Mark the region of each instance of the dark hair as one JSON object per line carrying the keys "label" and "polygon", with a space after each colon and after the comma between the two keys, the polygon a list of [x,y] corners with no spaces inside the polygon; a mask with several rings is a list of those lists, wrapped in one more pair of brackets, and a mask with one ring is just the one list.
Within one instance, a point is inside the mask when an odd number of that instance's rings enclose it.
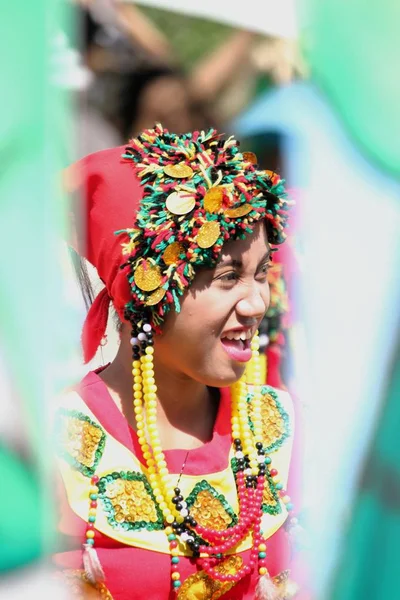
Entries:
{"label": "dark hair", "polygon": [[[86,309],[88,312],[95,298],[95,294],[88,271],[86,261],[73,249],[69,247],[70,254],[75,273],[83,298]],[[114,307],[112,305],[111,314],[117,331],[121,331],[122,323]]]}
{"label": "dark hair", "polygon": [[93,302],[95,295],[88,272],[86,262],[75,250],[70,247],[69,249],[72,262],[86,308],[88,310]]}

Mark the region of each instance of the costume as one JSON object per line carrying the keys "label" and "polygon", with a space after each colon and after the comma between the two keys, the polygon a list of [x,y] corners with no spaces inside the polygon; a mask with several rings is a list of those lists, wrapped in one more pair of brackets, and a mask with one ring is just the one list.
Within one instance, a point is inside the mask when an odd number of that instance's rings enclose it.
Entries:
{"label": "costume", "polygon": [[[269,243],[282,243],[289,204],[281,181],[277,174],[256,170],[254,154],[241,154],[234,139],[223,140],[214,130],[177,136],[158,125],[130,142],[126,150],[115,149],[94,155],[78,165],[78,180],[84,181],[87,217],[85,243],[80,249],[97,268],[106,285],[90,309],[82,334],[86,360],[91,359],[105,331],[110,298],[121,317],[131,325],[133,403],[136,423],[136,433],[128,427],[96,373],[89,374],[77,391],[66,396],[56,415],[59,465],[68,501],[61,528],[84,541],[83,564],[81,551],[57,557],[57,563],[77,569],[84,567],[84,579],[105,596],[121,600],[129,598],[193,598],[207,600],[219,598],[272,600],[294,597],[293,583],[283,586],[290,552],[282,525],[297,522],[287,517],[294,507],[286,491],[294,423],[290,398],[261,384],[257,334],[252,340],[238,337],[225,343],[244,361],[253,356],[252,381],[242,379],[219,392],[218,411],[212,440],[199,449],[188,451],[163,451],[157,427],[157,387],[153,367],[154,343],[170,310],[180,311],[181,298],[200,268],[214,268],[226,240],[245,239],[259,220],[265,221]],[[267,539],[274,551],[267,551]]]}
{"label": "costume", "polygon": [[[120,600],[145,597],[150,600],[169,597],[170,579],[168,540],[164,534],[160,510],[143,475],[146,471],[136,434],[128,425],[111,398],[105,385],[95,372],[90,372],[74,392],[64,397],[62,407],[56,415],[59,464],[68,500],[65,496],[60,506],[62,516],[59,528],[68,540],[67,547],[74,549],[56,556],[55,561],[72,584],[83,577],[81,544],[85,534],[88,506],[88,488],[92,472],[99,477],[101,503],[104,509],[96,518],[97,552],[105,573],[105,584],[113,598]],[[164,452],[174,485],[186,458],[186,464],[179,483],[183,494],[199,523],[221,528],[237,521],[237,502],[233,474],[229,464],[234,455],[230,433],[230,391],[226,387],[222,392],[212,440],[200,448],[187,452],[182,450]],[[287,394],[265,387],[265,400],[263,415],[265,431],[273,461],[280,473],[282,485],[286,485],[293,436],[293,410]],[[287,518],[287,512],[272,485],[265,490],[263,530],[268,539],[267,567],[270,572],[286,581],[290,550],[284,525]],[[183,582],[177,598],[195,598],[200,600],[217,597],[229,583],[212,583],[202,569],[198,570],[189,558],[180,557],[179,567]],[[241,598],[254,598],[256,581],[252,577],[231,589],[228,597],[234,600]],[[234,556],[226,560],[228,569],[232,560],[242,560]],[[248,548],[243,559],[248,560]],[[153,548],[158,554],[148,552]]]}

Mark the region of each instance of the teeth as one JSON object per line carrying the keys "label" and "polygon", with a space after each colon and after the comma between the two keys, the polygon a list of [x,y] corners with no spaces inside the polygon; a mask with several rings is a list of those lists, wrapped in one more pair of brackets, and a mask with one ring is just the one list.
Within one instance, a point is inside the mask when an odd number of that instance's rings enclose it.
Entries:
{"label": "teeth", "polygon": [[240,340],[245,341],[250,339],[253,337],[253,333],[251,329],[248,330],[239,332],[228,332],[224,337],[225,339],[232,340]]}

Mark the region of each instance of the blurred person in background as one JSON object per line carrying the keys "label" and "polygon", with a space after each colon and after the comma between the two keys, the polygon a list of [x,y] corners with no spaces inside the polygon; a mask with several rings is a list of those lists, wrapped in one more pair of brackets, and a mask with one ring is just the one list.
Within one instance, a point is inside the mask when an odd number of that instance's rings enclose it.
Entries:
{"label": "blurred person in background", "polygon": [[218,96],[250,60],[255,34],[244,31],[236,31],[196,65],[190,72],[185,72],[169,41],[136,6],[130,3],[112,2],[105,0],[81,0],[79,7],[82,37],[82,50],[85,63],[93,74],[92,82],[88,90],[89,105],[95,107],[118,132],[121,142],[126,142],[130,136],[161,121],[168,128],[179,133],[214,126],[222,120],[214,108]]}

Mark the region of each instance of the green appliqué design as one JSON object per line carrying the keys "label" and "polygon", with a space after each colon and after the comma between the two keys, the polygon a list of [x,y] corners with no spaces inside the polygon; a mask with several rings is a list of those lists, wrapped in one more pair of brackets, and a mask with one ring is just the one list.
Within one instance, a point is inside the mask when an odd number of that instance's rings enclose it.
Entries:
{"label": "green appliqu\u00e9 design", "polygon": [[[289,416],[288,415],[279,401],[278,395],[274,389],[264,384],[261,389],[262,396],[269,395],[273,398],[276,407],[283,422],[283,427],[284,431],[281,436],[268,446],[264,446],[264,452],[267,455],[281,447],[290,434]],[[266,477],[270,493],[273,499],[273,503],[263,503],[262,508],[263,512],[273,515],[281,514],[282,508],[278,492],[269,473],[269,465],[267,465],[267,470]],[[231,460],[231,468],[236,475],[237,469],[237,460],[234,456]],[[253,396],[250,392],[247,397],[247,402],[251,403]],[[253,424],[249,417],[249,424],[252,431],[254,430]]]}
{"label": "green appliqu\u00e9 design", "polygon": [[266,503],[262,502],[262,509],[263,513],[267,513],[272,515],[276,515],[282,513],[282,509],[278,493],[270,475],[268,471],[266,476],[270,492],[274,500],[274,504]]}
{"label": "green appliqu\u00e9 design", "polygon": [[[108,522],[113,528],[127,531],[144,529],[149,531],[158,530],[162,530],[165,526],[162,512],[155,498],[152,488],[145,475],[139,472],[125,471],[114,472],[99,479],[97,484],[99,492],[99,498],[103,503]],[[107,485],[119,479],[130,481],[139,481],[143,483],[145,490],[154,506],[157,516],[157,520],[153,522],[143,520],[118,522],[115,518],[116,514],[113,504],[107,494]],[[132,499],[135,499],[133,495]]]}
{"label": "green appliqu\u00e9 design", "polygon": [[[282,419],[284,431],[282,435],[276,440],[268,446],[264,447],[265,453],[270,453],[276,451],[280,447],[281,447],[290,434],[290,430],[289,417],[279,400],[278,395],[274,389],[275,388],[265,385],[261,387],[261,392],[263,396],[268,395],[272,397],[275,403],[277,409]],[[249,393],[247,397],[247,402],[251,403],[253,397],[253,393]],[[249,424],[252,431],[254,430],[253,423],[249,417]]]}
{"label": "green appliqu\u00e9 design", "polygon": [[[76,470],[80,472],[87,477],[92,477],[94,474],[101,458],[103,454],[106,440],[106,435],[102,427],[95,422],[86,415],[78,410],[61,408],[57,412],[55,418],[55,429],[54,433],[56,450],[58,455],[65,460]],[[89,466],[82,463],[74,457],[63,442],[63,434],[65,435],[69,419],[77,419],[95,428],[101,433],[101,437],[97,443],[92,464]],[[83,439],[80,435],[81,448],[83,444]]]}
{"label": "green appliqu\u00e9 design", "polygon": [[189,510],[194,504],[198,495],[202,491],[207,491],[216,499],[220,502],[227,513],[231,517],[231,521],[228,525],[228,528],[233,526],[237,524],[238,519],[234,511],[227,500],[223,494],[219,494],[215,488],[209,484],[206,480],[202,480],[196,484],[186,499],[187,506]]}
{"label": "green appliqu\u00e9 design", "polygon": [[[272,480],[272,478],[269,474],[268,470],[267,471],[266,476],[270,492],[274,500],[273,504],[262,503],[262,508],[263,512],[273,515],[277,515],[282,511],[278,493]],[[234,456],[231,460],[231,465],[232,471],[236,474],[238,470],[237,465],[237,460]],[[266,468],[268,469],[268,464]]]}

